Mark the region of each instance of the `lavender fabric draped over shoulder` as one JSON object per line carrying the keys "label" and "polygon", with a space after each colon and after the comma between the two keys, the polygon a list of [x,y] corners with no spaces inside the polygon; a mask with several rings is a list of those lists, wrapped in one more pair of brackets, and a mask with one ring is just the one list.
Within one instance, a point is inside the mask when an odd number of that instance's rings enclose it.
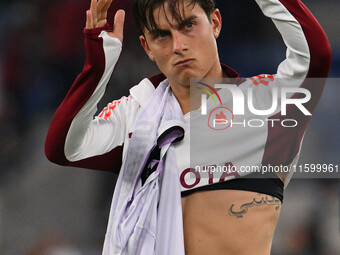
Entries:
{"label": "lavender fabric draped over shoulder", "polygon": [[[180,189],[177,170],[176,156],[171,144],[175,141],[183,138],[184,134],[183,114],[178,102],[171,90],[166,79],[157,87],[147,105],[141,112],[136,122],[123,165],[118,178],[113,197],[108,227],[102,255],[165,255],[169,254],[184,255],[184,241]],[[142,185],[141,174],[155,146],[160,148],[160,157],[158,161],[156,170],[151,173]],[[153,167],[156,161],[152,160]]]}

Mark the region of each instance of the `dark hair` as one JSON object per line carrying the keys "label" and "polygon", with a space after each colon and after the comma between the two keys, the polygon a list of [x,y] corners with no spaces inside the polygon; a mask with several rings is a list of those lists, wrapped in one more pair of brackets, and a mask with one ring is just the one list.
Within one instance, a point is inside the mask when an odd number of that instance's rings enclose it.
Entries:
{"label": "dark hair", "polygon": [[184,7],[185,2],[188,2],[188,6],[194,7],[198,3],[200,7],[204,10],[210,22],[210,15],[215,8],[215,0],[133,0],[133,7],[134,17],[139,34],[143,34],[144,28],[151,30],[157,30],[159,29],[153,15],[155,9],[161,6],[164,8],[164,4],[167,3],[171,15],[177,22],[182,23],[183,19],[182,15]]}

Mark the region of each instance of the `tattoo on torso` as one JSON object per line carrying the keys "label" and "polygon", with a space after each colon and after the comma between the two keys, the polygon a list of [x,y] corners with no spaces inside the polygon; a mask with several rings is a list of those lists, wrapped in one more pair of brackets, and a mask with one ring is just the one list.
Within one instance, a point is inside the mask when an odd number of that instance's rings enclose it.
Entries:
{"label": "tattoo on torso", "polygon": [[[235,209],[235,204],[232,204],[230,208],[229,209],[229,215],[234,216],[238,218],[243,218],[243,215],[247,213],[249,208],[254,207],[265,206],[265,205],[269,206],[273,206],[274,204],[276,211],[280,209],[281,203],[281,202],[278,198],[271,196],[263,196],[258,200],[255,198],[250,202],[242,204],[239,208],[240,209]],[[262,195],[264,194],[260,194],[258,195]]]}

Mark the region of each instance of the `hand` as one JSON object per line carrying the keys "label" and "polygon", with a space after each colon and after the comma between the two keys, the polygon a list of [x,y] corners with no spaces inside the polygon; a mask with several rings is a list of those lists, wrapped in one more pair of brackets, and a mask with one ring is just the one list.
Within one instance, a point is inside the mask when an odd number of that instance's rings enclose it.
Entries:
{"label": "hand", "polygon": [[[91,0],[91,2],[90,9],[86,11],[86,29],[91,29],[99,27],[103,27],[106,24],[107,20],[107,12],[113,0],[97,0]],[[123,30],[124,24],[125,14],[124,10],[118,10],[115,15],[113,32],[108,32],[108,35],[117,38],[122,42],[123,42]]]}

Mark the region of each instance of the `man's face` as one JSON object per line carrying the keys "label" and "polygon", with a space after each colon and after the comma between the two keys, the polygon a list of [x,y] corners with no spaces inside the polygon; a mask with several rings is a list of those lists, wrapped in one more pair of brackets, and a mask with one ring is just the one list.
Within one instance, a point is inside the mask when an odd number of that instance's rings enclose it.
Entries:
{"label": "man's face", "polygon": [[218,56],[216,41],[221,28],[221,17],[218,9],[211,13],[210,17],[210,21],[202,8],[198,4],[188,6],[184,1],[184,13],[181,15],[184,23],[178,23],[171,15],[166,3],[158,8],[155,9],[154,13],[155,21],[159,28],[159,30],[148,31],[145,27],[144,31],[145,36],[141,36],[140,39],[142,45],[151,60],[155,61],[161,71],[168,79],[171,85],[178,86],[190,86],[190,78],[217,77],[220,75],[220,64]]}

